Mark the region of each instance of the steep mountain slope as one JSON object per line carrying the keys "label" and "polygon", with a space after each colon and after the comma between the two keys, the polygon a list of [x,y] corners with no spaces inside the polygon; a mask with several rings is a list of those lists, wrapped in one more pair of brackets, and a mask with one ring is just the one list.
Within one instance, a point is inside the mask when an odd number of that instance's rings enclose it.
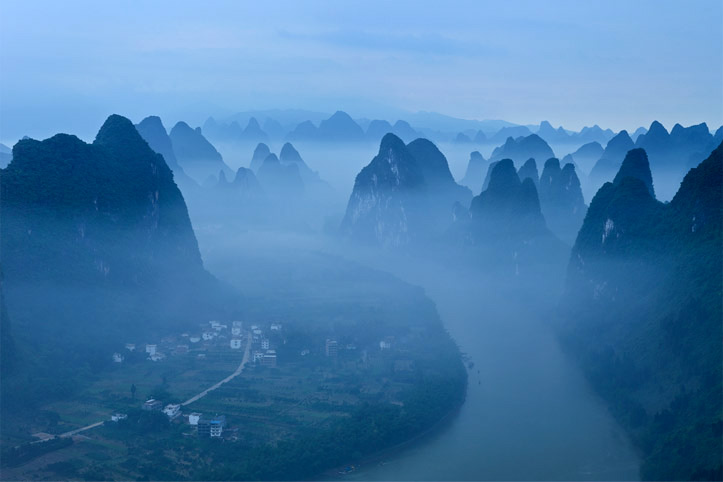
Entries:
{"label": "steep mountain slope", "polygon": [[177,160],[186,173],[198,183],[203,183],[210,177],[215,178],[222,169],[228,177],[233,176],[233,172],[224,162],[221,155],[215,148],[203,135],[200,128],[193,129],[184,122],[178,122],[170,132],[170,137]]}
{"label": "steep mountain slope", "polygon": [[655,193],[653,185],[653,180],[646,152],[641,148],[637,148],[629,151],[626,155],[620,168],[613,181],[616,186],[626,177],[632,177],[641,180],[645,185],[652,198],[655,198]]}
{"label": "steep mountain slope", "polygon": [[489,185],[481,194],[473,198],[470,208],[472,220],[473,237],[479,242],[485,241],[516,240],[538,236],[546,233],[545,220],[542,214],[536,188],[532,180],[526,179],[521,182],[518,176],[513,163],[510,159],[503,159],[495,164],[491,171]]}
{"label": "steep mountain slope", "polygon": [[441,225],[451,222],[452,208],[455,202],[467,207],[472,198],[472,192],[466,187],[457,184],[452,175],[446,158],[434,143],[426,139],[419,138],[406,145],[409,151],[416,160],[427,185],[433,211],[432,215],[437,223]]}
{"label": "steep mountain slope", "polygon": [[639,136],[635,143],[636,147],[645,149],[648,156],[652,173],[656,180],[660,199],[665,200],[670,200],[676,192],[680,182],[688,169],[695,166],[705,159],[720,142],[715,142],[706,123],[685,127],[677,123],[669,133],[661,123],[654,121],[647,132]]}
{"label": "steep mountain slope", "polygon": [[608,142],[602,155],[592,168],[589,175],[589,183],[593,193],[603,184],[612,180],[617,172],[627,152],[635,147],[633,142],[626,130],[622,130]]}
{"label": "steep mountain slope", "polygon": [[521,181],[523,181],[528,178],[532,180],[538,190],[539,190],[539,175],[536,162],[534,158],[530,158],[522,165],[518,171],[518,175]]}
{"label": "steep mountain slope", "polygon": [[156,116],[148,116],[135,126],[141,136],[155,152],[162,155],[167,165],[172,171],[174,175],[174,179],[182,189],[192,189],[198,185],[189,177],[178,163],[173,148],[171,140],[160,118]]}
{"label": "steep mountain slope", "polygon": [[[24,390],[32,390],[32,402],[70,392],[77,380],[70,372],[80,369],[98,371],[110,362],[111,350],[120,350],[127,337],[157,333],[188,326],[224,310],[226,291],[204,269],[184,200],[163,157],[153,151],[128,119],[113,114],[105,121],[92,145],[63,133],[42,141],[28,139],[16,143],[13,162],[0,172],[0,188],[3,193],[3,221],[0,226],[0,250],[3,254],[4,292],[8,315],[13,321],[13,337],[31,357],[25,359],[19,379],[3,380],[3,409],[22,410],[32,405],[21,397]],[[27,386],[27,374],[38,378],[32,387]]]}
{"label": "steep mountain slope", "polygon": [[481,192],[482,186],[486,171],[486,161],[479,151],[474,151],[470,153],[470,158],[464,176],[459,183],[471,189],[473,193],[477,193]]}
{"label": "steep mountain slope", "polygon": [[422,170],[401,139],[393,134],[388,134],[381,141],[379,151],[372,161],[357,175],[353,191],[348,202],[346,213],[341,225],[342,234],[356,241],[391,248],[404,246],[429,233],[427,187]]}
{"label": "steep mountain slope", "polygon": [[573,164],[568,163],[561,170],[559,160],[554,157],[546,161],[539,183],[539,195],[541,207],[549,229],[565,242],[572,244],[585,217],[586,209],[580,183],[575,171]]}
{"label": "steep mountain slope", "polygon": [[265,160],[271,153],[270,149],[268,145],[264,143],[259,143],[256,147],[253,153],[251,162],[249,167],[253,172],[257,172]]}
{"label": "steep mountain slope", "polygon": [[723,416],[721,412],[723,356],[721,352],[722,327],[723,233],[723,146],[719,146],[707,159],[687,174],[673,200],[667,205],[653,199],[647,184],[636,177],[621,175],[617,182],[605,184],[592,201],[570,257],[566,290],[561,303],[564,343],[578,358],[591,383],[609,403],[613,413],[628,429],[643,453],[642,478],[652,480],[719,480],[723,474],[722,454]]}

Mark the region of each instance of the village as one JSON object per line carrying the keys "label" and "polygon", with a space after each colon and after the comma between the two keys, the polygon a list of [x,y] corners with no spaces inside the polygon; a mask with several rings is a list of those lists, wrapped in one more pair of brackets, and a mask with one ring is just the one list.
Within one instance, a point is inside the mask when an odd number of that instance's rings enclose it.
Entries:
{"label": "village", "polygon": [[[247,363],[252,367],[276,369],[278,361],[277,351],[287,343],[282,323],[274,322],[246,324],[238,320],[225,323],[214,320],[205,323],[200,323],[198,331],[193,333],[185,332],[178,335],[168,335],[153,343],[125,343],[124,351],[114,352],[112,358],[114,364],[125,364],[131,357],[136,360],[142,359],[144,363],[162,364],[170,358],[192,357],[199,361],[205,361],[209,352],[231,354],[244,352],[244,358],[235,373],[185,402],[173,403],[154,398],[148,398],[139,405],[144,412],[164,414],[170,423],[185,424],[192,429],[190,433],[200,438],[215,438],[236,441],[238,428],[228,427],[226,414],[211,413],[207,414],[185,408],[239,374]],[[314,347],[317,355],[335,363],[341,352],[356,352],[357,346],[353,343],[342,344],[335,338],[328,336],[315,342],[312,347],[303,347],[294,354],[301,358],[310,357]],[[390,352],[395,344],[395,336],[384,336],[372,347],[377,352]],[[394,360],[394,371],[411,371],[411,363],[407,360]],[[119,423],[127,419],[128,413],[116,412],[111,416],[110,423]],[[368,350],[361,350],[360,356],[365,362],[368,358]]]}

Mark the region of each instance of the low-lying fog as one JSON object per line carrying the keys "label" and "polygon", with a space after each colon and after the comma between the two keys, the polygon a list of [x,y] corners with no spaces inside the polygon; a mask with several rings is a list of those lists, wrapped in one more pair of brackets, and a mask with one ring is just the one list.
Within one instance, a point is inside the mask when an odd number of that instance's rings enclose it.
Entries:
{"label": "low-lying fog", "polygon": [[469,382],[466,402],[457,415],[445,422],[428,437],[367,463],[348,477],[357,480],[594,480],[632,480],[638,477],[638,462],[632,447],[603,404],[591,391],[576,365],[561,352],[552,330],[550,317],[558,296],[562,272],[551,273],[551,284],[528,283],[520,284],[513,278],[502,279],[479,273],[454,271],[432,262],[422,263],[409,257],[348,249],[334,240],[316,235],[289,234],[276,231],[252,232],[225,236],[196,228],[206,266],[219,277],[232,283],[249,296],[265,296],[274,291],[280,296],[314,292],[314,275],[322,259],[333,265],[335,257],[350,259],[363,265],[391,273],[410,283],[421,286],[436,304],[445,325],[469,359]]}

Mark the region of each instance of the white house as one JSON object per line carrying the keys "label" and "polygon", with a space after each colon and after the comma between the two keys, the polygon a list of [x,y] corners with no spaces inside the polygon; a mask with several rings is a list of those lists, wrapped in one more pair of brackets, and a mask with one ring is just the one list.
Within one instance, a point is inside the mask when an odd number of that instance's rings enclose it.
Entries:
{"label": "white house", "polygon": [[265,338],[261,340],[261,347],[262,349],[267,350],[270,348],[270,343],[268,339]]}
{"label": "white house", "polygon": [[188,417],[188,420],[190,425],[194,426],[198,425],[198,423],[202,415],[202,414],[194,412],[195,413],[191,413]]}
{"label": "white house", "polygon": [[253,360],[255,363],[258,362],[263,359],[264,353],[265,352],[259,351],[254,351],[253,356]]}
{"label": "white house", "polygon": [[391,349],[391,343],[389,340],[385,339],[386,340],[381,340],[379,343],[380,349],[384,350],[389,349]]}
{"label": "white house", "polygon": [[157,350],[157,345],[155,344],[146,344],[145,351],[151,356],[155,355]]}
{"label": "white house", "polygon": [[119,363],[123,362],[124,358],[121,354],[116,352],[117,353],[113,353],[112,359],[113,357],[113,362],[118,363]]}
{"label": "white house", "polygon": [[174,419],[182,414],[180,412],[180,408],[181,408],[179,404],[169,404],[163,409],[163,413],[167,415],[170,420]]}
{"label": "white house", "polygon": [[281,331],[282,329],[282,325],[279,323],[272,323],[270,327],[271,331]]}
{"label": "white house", "polygon": [[117,422],[121,420],[127,419],[127,414],[120,413],[116,413],[112,415],[111,419],[113,422]]}
{"label": "white house", "polygon": [[134,351],[136,347],[135,344],[131,343],[126,343],[125,346],[126,349],[132,352],[133,351]]}
{"label": "white house", "polygon": [[216,334],[212,332],[204,332],[202,335],[203,340],[208,341],[212,339],[216,336]]}
{"label": "white house", "polygon": [[189,337],[189,341],[192,343],[196,343],[200,342],[201,338],[201,337],[197,335],[194,335]]}
{"label": "white house", "polygon": [[233,349],[240,349],[241,347],[241,339],[239,338],[232,338],[230,342],[230,347]]}
{"label": "white house", "polygon": [[242,328],[237,326],[233,326],[231,330],[232,335],[237,336],[241,335],[242,329]]}
{"label": "white house", "polygon": [[147,358],[151,360],[151,361],[156,362],[161,360],[165,358],[165,357],[166,356],[161,353],[154,353]]}

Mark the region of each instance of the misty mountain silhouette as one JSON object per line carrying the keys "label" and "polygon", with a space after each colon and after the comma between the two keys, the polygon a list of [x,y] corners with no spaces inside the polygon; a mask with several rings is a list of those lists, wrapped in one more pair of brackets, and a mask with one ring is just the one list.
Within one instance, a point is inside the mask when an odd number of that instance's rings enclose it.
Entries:
{"label": "misty mountain silhouette", "polygon": [[481,192],[483,182],[486,171],[486,166],[487,164],[484,158],[479,151],[472,151],[470,154],[470,158],[463,178],[461,179],[460,184],[469,187],[473,193]]}
{"label": "misty mountain silhouette", "polygon": [[162,155],[168,166],[173,172],[176,183],[183,189],[187,189],[197,187],[197,183],[189,177],[178,163],[173,148],[171,140],[160,118],[156,116],[148,116],[135,126],[137,130],[153,151]]}
{"label": "misty mountain silhouette", "polygon": [[341,225],[341,233],[358,242],[380,245],[389,248],[401,247],[428,233],[429,229],[427,186],[422,169],[401,139],[393,134],[388,134],[381,140],[379,151],[369,164],[363,168],[356,178],[353,191],[348,202],[346,213]]}
{"label": "misty mountain silhouette", "polygon": [[191,178],[198,182],[205,182],[209,176],[216,177],[219,171],[223,170],[229,178],[234,173],[224,162],[221,155],[209,141],[204,137],[200,128],[192,129],[187,123],[180,121],[170,131],[170,137],[175,155],[178,163]]}
{"label": "misty mountain silhouette", "polygon": [[[645,166],[644,150],[631,150],[615,183],[606,183],[594,197],[572,252],[563,302],[564,336],[567,345],[580,359],[585,372],[599,393],[610,403],[612,413],[627,428],[642,451],[641,478],[649,480],[671,478],[685,480],[714,479],[721,470],[720,404],[723,360],[721,354],[721,294],[723,239],[723,201],[720,188],[723,183],[723,146],[718,146],[712,154],[697,167],[688,172],[671,202],[664,204],[655,200],[648,185],[637,177]],[[651,125],[654,137],[663,131]]]}
{"label": "misty mountain silhouette", "polygon": [[296,126],[293,131],[288,134],[287,139],[291,141],[303,140],[307,141],[316,139],[318,135],[318,130],[316,126],[310,121],[304,121]]}
{"label": "misty mountain silhouette", "polygon": [[[51,310],[68,303],[66,316],[74,313],[79,316],[67,330],[105,330],[106,336],[115,330],[107,324],[123,310],[136,309],[129,299],[145,300],[134,323],[148,322],[140,315],[168,311],[159,320],[185,310],[188,314],[197,313],[203,298],[216,289],[214,280],[204,269],[184,200],[163,157],[153,151],[128,119],[113,114],[104,123],[92,144],[87,144],[74,136],[59,134],[43,141],[23,140],[16,145],[14,162],[2,172],[3,210],[2,236],[3,268],[7,283],[15,297],[20,286],[30,286],[22,294]],[[60,283],[64,288],[95,293],[91,301],[78,305],[62,298],[63,290],[48,292],[43,289],[51,283]],[[93,320],[79,315],[79,310],[102,310],[105,314]],[[112,293],[113,289],[130,297],[124,302]],[[174,286],[167,286],[168,278],[177,281]],[[198,303],[198,307],[190,309],[188,303]]]}
{"label": "misty mountain silhouette", "polygon": [[260,125],[255,117],[251,117],[249,120],[247,125],[243,131],[240,138],[241,140],[251,142],[255,142],[268,141],[269,137],[267,133],[262,130]]}
{"label": "misty mountain silhouette", "polygon": [[507,139],[511,137],[511,138],[515,139],[519,137],[525,137],[531,135],[532,133],[528,127],[524,126],[506,126],[497,131],[493,136],[489,138],[489,142],[495,144],[505,143]]}
{"label": "misty mountain silhouette", "polygon": [[338,142],[360,141],[364,139],[364,133],[361,127],[346,113],[342,111],[337,111],[328,119],[322,121],[316,134],[316,139],[321,141]]}
{"label": "misty mountain silhouette", "polygon": [[539,175],[536,162],[534,158],[529,158],[522,166],[518,171],[518,175],[521,181],[523,181],[528,178],[532,180],[538,190],[539,190]]}
{"label": "misty mountain silhouette", "polygon": [[297,199],[304,195],[304,183],[299,172],[299,168],[296,163],[282,164],[274,153],[268,155],[259,168],[257,172],[257,177],[261,185],[271,198],[278,199]]}
{"label": "misty mountain silhouette", "polygon": [[250,169],[256,173],[271,152],[267,144],[263,143],[259,143],[256,147],[253,153],[252,158],[250,165]]}
{"label": "misty mountain silhouette", "polygon": [[548,144],[542,138],[535,134],[532,134],[526,137],[520,137],[516,138],[508,137],[504,144],[493,151],[489,161],[497,161],[501,159],[511,159],[515,163],[520,165],[528,159],[533,158],[541,161],[554,157],[554,153]]}
{"label": "misty mountain silhouette", "polygon": [[572,244],[575,239],[584,219],[587,208],[584,201],[579,179],[576,174],[574,165],[569,163],[560,168],[559,160],[555,158],[546,160],[539,182],[539,195],[541,207],[549,229],[565,242]]}
{"label": "misty mountain silhouette", "polygon": [[594,190],[595,190],[605,182],[611,181],[619,169],[625,156],[630,149],[634,148],[634,144],[631,139],[626,130],[622,130],[608,142],[602,155],[590,171],[589,178],[590,183]]}
{"label": "misty mountain silhouette", "polygon": [[479,242],[490,240],[511,239],[525,239],[545,234],[547,231],[536,188],[531,179],[520,180],[511,159],[504,159],[497,162],[491,169],[489,185],[481,194],[473,198],[470,207],[472,222],[473,236]]}
{"label": "misty mountain silhouette", "polygon": [[597,161],[602,157],[604,150],[601,144],[597,140],[583,145],[570,155],[575,165],[581,169],[584,174],[589,174]]}
{"label": "misty mountain silhouette", "polygon": [[641,180],[645,185],[649,192],[651,197],[655,198],[652,176],[646,152],[641,147],[628,151],[618,172],[613,180],[613,184],[619,185],[625,177],[632,177]]}

